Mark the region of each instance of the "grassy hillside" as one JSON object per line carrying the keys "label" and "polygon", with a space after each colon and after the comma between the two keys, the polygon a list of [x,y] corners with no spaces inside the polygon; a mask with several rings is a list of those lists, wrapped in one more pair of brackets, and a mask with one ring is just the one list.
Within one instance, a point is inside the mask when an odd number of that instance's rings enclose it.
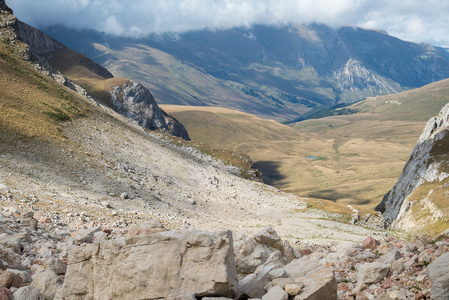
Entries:
{"label": "grassy hillside", "polygon": [[399,94],[368,99],[349,107],[360,112],[350,115],[340,115],[314,120],[309,120],[286,126],[274,121],[264,120],[254,116],[226,109],[174,106],[163,106],[165,110],[183,122],[193,140],[207,143],[214,147],[232,150],[247,154],[255,161],[255,166],[262,171],[264,181],[284,190],[298,195],[331,200],[340,203],[365,205],[370,208],[375,207],[396,182],[427,120],[438,113],[442,106],[449,101],[449,81],[445,80],[424,87]]}
{"label": "grassy hillside", "polygon": [[0,40],[0,110],[1,114],[0,123],[2,141],[16,134],[26,137],[36,137],[46,141],[61,141],[63,138],[58,129],[60,122],[66,121],[81,116],[87,112],[87,107],[78,97],[55,82],[40,75],[30,68],[28,64],[14,55],[14,50],[2,40]]}

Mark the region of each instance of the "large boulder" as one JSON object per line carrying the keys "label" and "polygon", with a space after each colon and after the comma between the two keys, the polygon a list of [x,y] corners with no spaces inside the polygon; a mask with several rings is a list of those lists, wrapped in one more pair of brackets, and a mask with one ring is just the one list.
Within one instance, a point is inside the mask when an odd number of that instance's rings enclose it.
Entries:
{"label": "large boulder", "polygon": [[430,264],[428,265],[427,270],[430,279],[432,283],[432,287],[431,289],[434,299],[443,299],[441,300],[449,299],[449,253],[445,253],[438,258]]}
{"label": "large boulder", "polygon": [[44,295],[46,300],[50,300],[54,299],[56,294],[63,284],[63,279],[56,274],[53,270],[44,270],[35,274],[33,278],[32,285],[40,291]]}
{"label": "large boulder", "polygon": [[354,291],[356,293],[359,291],[372,284],[382,282],[387,276],[389,271],[389,267],[382,263],[376,262],[371,263],[366,263],[362,265],[359,269],[357,273],[357,285]]}
{"label": "large boulder", "polygon": [[148,299],[167,298],[189,294],[200,297],[221,295],[220,296],[236,297],[237,281],[232,238],[232,233],[228,231],[213,233],[194,231],[168,231],[149,235],[133,237],[122,241],[114,240],[81,246],[70,251],[67,271],[62,291],[62,298],[97,299]]}
{"label": "large boulder", "polygon": [[333,300],[337,299],[337,282],[332,269],[330,268],[326,268],[317,271],[307,276],[295,279],[305,285],[302,290],[298,295],[294,297],[294,300]]}

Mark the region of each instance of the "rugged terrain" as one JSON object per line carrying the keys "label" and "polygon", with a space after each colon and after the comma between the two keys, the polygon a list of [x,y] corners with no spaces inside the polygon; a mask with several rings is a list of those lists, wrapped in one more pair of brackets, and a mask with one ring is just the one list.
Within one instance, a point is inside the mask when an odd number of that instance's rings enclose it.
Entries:
{"label": "rugged terrain", "polygon": [[[0,299],[7,299],[206,299],[212,297],[278,299],[441,299],[449,294],[447,287],[449,241],[447,231],[435,238],[420,236],[411,238],[400,230],[386,230],[379,214],[358,207],[294,196],[259,182],[255,170],[245,170],[233,164],[237,161],[248,162],[248,157],[235,153],[208,148],[210,155],[201,151],[205,146],[168,135],[166,131],[150,131],[140,120],[106,103],[103,90],[90,87],[94,98],[49,66],[24,40],[35,46],[39,44],[17,34],[17,20],[4,2],[0,0],[1,34],[0,57]],[[437,130],[438,137],[446,119],[444,111],[441,118],[433,119],[428,127]],[[123,94],[135,95],[124,87],[110,101],[125,105]],[[271,125],[260,126],[259,131],[271,135],[269,129],[280,124],[270,121]],[[426,129],[421,140],[426,144],[427,136],[435,133]],[[230,160],[218,159],[224,155],[233,156]],[[81,65],[82,73],[92,69]],[[46,36],[34,31],[33,37]],[[43,38],[53,46],[54,40]],[[445,153],[434,152],[434,158]]]}
{"label": "rugged terrain", "polygon": [[[332,110],[329,117],[307,120],[291,124],[283,125],[275,121],[262,119],[252,115],[230,110],[218,108],[163,105],[164,109],[185,124],[193,141],[206,143],[218,149],[225,149],[247,154],[254,160],[255,165],[262,173],[262,177],[265,182],[283,190],[297,195],[330,200],[340,203],[365,205],[371,208],[375,207],[396,182],[427,121],[438,113],[448,101],[449,80],[443,80],[420,88],[393,95],[373,97],[344,108]],[[342,109],[349,113],[340,113]]]}
{"label": "rugged terrain", "polygon": [[135,39],[110,36],[94,31],[76,31],[61,27],[42,29],[71,48],[84,54],[110,70],[116,76],[133,78],[143,83],[153,91],[160,103],[202,106],[219,106],[253,114],[261,117],[285,121],[294,119],[317,106],[360,100],[370,96],[395,93],[447,78],[449,74],[449,56],[446,49],[399,40],[383,31],[349,27],[335,29],[319,24],[274,27],[255,25],[251,27],[211,31],[206,30],[177,34],[152,35]]}
{"label": "rugged terrain", "polygon": [[447,168],[447,141],[449,110],[449,103],[442,108],[438,116],[430,119],[425,126],[424,130],[410,156],[409,160],[396,184],[390,192],[386,194],[383,200],[375,209],[383,212],[388,222],[395,226],[417,232],[436,233],[448,227],[447,196],[447,179],[449,176]]}

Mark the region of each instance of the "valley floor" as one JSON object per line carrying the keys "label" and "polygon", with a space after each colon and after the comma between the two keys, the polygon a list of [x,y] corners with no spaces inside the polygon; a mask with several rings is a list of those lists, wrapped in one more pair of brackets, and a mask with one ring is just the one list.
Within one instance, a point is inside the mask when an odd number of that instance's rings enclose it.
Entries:
{"label": "valley floor", "polygon": [[[301,243],[336,244],[361,241],[367,236],[373,234],[387,234],[380,229],[374,230],[355,225],[348,224],[348,218],[317,209],[304,198],[285,193],[261,183],[243,179],[232,174],[237,173],[236,169],[181,143],[175,143],[160,133],[150,133],[122,119],[111,111],[109,115],[100,113],[93,118],[81,117],[62,124],[61,133],[64,137],[63,145],[40,142],[33,138],[28,139],[3,132],[2,141],[11,140],[0,144],[0,191],[12,193],[19,204],[27,206],[43,216],[57,215],[63,223],[81,228],[95,224],[105,224],[115,227],[142,222],[156,216],[168,229],[191,228],[203,230],[229,229],[246,233],[253,233],[269,225],[275,227],[282,237]],[[2,206],[11,204],[0,202]]]}

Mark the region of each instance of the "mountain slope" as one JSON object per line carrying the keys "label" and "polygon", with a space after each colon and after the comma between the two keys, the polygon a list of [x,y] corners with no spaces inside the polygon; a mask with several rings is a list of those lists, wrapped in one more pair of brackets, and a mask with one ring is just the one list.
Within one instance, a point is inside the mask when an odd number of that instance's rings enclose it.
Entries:
{"label": "mountain slope", "polygon": [[340,203],[361,204],[374,208],[397,180],[428,118],[438,113],[442,106],[449,102],[449,80],[443,80],[423,87],[398,94],[367,99],[343,109],[350,109],[351,114],[337,115],[314,120],[308,120],[286,126],[277,122],[261,119],[256,116],[218,108],[175,106],[163,105],[164,109],[184,123],[194,141],[207,143],[216,148],[235,151],[249,155],[253,160],[255,165],[262,173],[262,177],[265,182],[283,190],[298,195],[330,200]]}
{"label": "mountain slope", "polygon": [[177,104],[218,106],[235,109],[278,120],[293,119],[316,106],[353,101],[380,94],[396,93],[407,89],[417,87],[449,77],[449,55],[445,49],[436,48],[429,45],[406,42],[390,36],[384,32],[359,28],[345,27],[335,30],[322,25],[313,24],[306,26],[293,26],[277,27],[257,26],[218,31],[201,31],[178,34],[155,35],[137,39],[118,38],[91,31],[75,32],[60,27],[46,28],[46,32],[105,66],[117,75],[135,78],[143,82],[151,88],[162,103]]}
{"label": "mountain slope", "polygon": [[400,228],[433,234],[438,234],[449,226],[447,191],[449,172],[448,166],[449,158],[448,148],[449,142],[449,103],[443,107],[438,116],[430,119],[427,123],[400,177],[392,190],[387,193],[376,209],[382,212],[387,222]]}
{"label": "mountain slope", "polygon": [[[169,229],[193,228],[202,230],[237,229],[246,232],[255,232],[268,225],[275,225],[281,234],[292,239],[304,239],[320,243],[340,243],[348,240],[360,242],[371,230],[343,223],[351,212],[347,207],[343,216],[306,207],[304,200],[260,183],[243,179],[238,168],[199,151],[195,146],[185,141],[147,130],[107,107],[79,95],[51,78],[35,71],[36,64],[22,58],[20,54],[27,53],[28,46],[19,40],[9,40],[5,34],[0,36],[0,108],[0,191],[1,197],[0,207],[13,205],[28,211],[37,209],[52,215],[53,220],[61,226],[77,226],[83,229],[86,217],[96,224],[106,224],[118,231],[134,223],[144,223],[153,218],[159,220]],[[322,226],[327,226],[333,238],[326,238],[321,234]],[[0,13],[6,14],[4,8]],[[81,215],[74,214],[81,211]]]}
{"label": "mountain slope", "polygon": [[[114,79],[110,72],[83,55],[67,48],[62,44],[40,31],[16,19],[12,14],[7,15],[10,23],[4,22],[3,32],[8,31],[15,41],[17,39],[25,43],[28,59],[37,62],[38,67],[61,82],[82,94],[86,94],[83,88],[98,101],[136,121],[142,126],[151,130],[157,129],[166,130],[174,135],[189,139],[188,134],[182,124],[168,115],[159,108],[150,92],[143,86],[128,79]],[[116,91],[121,91],[120,97],[117,97]],[[77,87],[73,82],[81,86],[82,88]],[[67,77],[62,76],[60,72]]]}

